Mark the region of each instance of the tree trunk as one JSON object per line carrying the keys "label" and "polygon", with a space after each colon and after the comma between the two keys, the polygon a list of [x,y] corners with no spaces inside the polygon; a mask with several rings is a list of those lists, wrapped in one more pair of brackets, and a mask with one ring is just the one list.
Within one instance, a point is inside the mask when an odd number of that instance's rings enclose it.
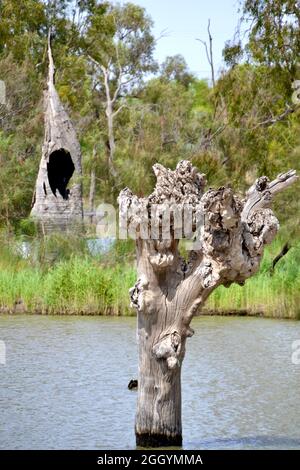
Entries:
{"label": "tree trunk", "polygon": [[[185,351],[186,339],[194,334],[189,325],[193,317],[202,306],[212,291],[221,284],[227,286],[235,282],[241,284],[258,270],[263,254],[264,245],[271,242],[277,232],[279,224],[269,207],[273,195],[289,186],[297,179],[294,171],[279,175],[272,183],[265,176],[258,179],[248,192],[245,201],[240,201],[229,188],[210,189],[204,194],[205,178],[188,161],[180,161],[175,171],[168,170],[158,164],[153,166],[157,181],[154,192],[147,198],[137,198],[127,187],[119,195],[120,215],[120,226],[136,239],[138,280],[130,291],[131,305],[137,310],[138,320],[139,362],[138,397],[136,420],[136,441],[138,446],[179,446],[182,441],[181,410],[181,369]],[[179,255],[178,244],[183,235],[194,240],[187,262]]]}
{"label": "tree trunk", "polygon": [[116,177],[116,172],[114,166],[115,143],[114,132],[113,113],[112,106],[108,104],[106,112],[107,117],[108,133],[109,148],[108,163],[111,174],[115,177]]}
{"label": "tree trunk", "polygon": [[151,320],[147,319],[147,311],[145,315],[141,315],[138,320],[139,342],[139,367],[138,390],[138,401],[136,417],[136,426],[135,428],[137,445],[141,447],[174,446],[182,446],[181,402],[181,366],[174,369],[168,369],[165,361],[158,361],[152,352],[153,343],[157,335],[157,325],[153,325]]}
{"label": "tree trunk", "polygon": [[111,175],[115,178],[117,177],[117,173],[114,164],[115,145],[114,128],[114,105],[118,96],[119,91],[121,86],[118,86],[115,92],[113,97],[111,97],[111,94],[109,82],[109,72],[107,68],[103,66],[100,66],[104,76],[104,82],[106,94],[106,112],[108,132],[108,142],[109,148],[108,161],[108,165]]}
{"label": "tree trunk", "polygon": [[82,228],[83,218],[82,183],[81,150],[74,127],[61,102],[54,83],[55,69],[51,49],[50,32],[48,38],[48,48],[49,70],[47,88],[44,94],[44,108],[45,132],[41,159],[31,214],[47,232],[59,230],[77,230]]}

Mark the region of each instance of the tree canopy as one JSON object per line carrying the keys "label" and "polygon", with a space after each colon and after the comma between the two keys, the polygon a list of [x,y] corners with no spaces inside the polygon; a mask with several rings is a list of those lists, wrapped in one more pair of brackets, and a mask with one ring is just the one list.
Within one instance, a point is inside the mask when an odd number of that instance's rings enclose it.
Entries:
{"label": "tree canopy", "polygon": [[[214,186],[227,181],[238,191],[244,190],[253,178],[263,173],[271,177],[291,167],[299,169],[300,144],[299,137],[299,108],[292,99],[294,81],[300,78],[297,63],[300,51],[299,10],[294,0],[244,0],[241,9],[241,23],[248,32],[244,41],[238,36],[227,42],[224,49],[225,67],[213,87],[190,72],[182,55],[168,56],[162,64],[157,64],[154,59],[156,40],[153,33],[153,21],[143,8],[132,3],[118,4],[107,1],[85,0],[1,0],[0,5],[0,79],[6,82],[7,105],[0,105],[0,224],[18,229],[21,219],[28,217],[40,158],[43,135],[43,115],[42,98],[47,76],[47,34],[51,29],[53,54],[56,67],[56,88],[76,127],[83,153],[83,179],[85,206],[88,205],[92,179],[95,184],[95,201],[115,202],[120,188],[129,185],[140,196],[149,192],[154,183],[150,169],[155,162],[174,168],[179,159],[187,159],[205,173]],[[291,196],[296,188],[290,188],[281,200],[278,215],[288,226],[290,214],[295,212],[296,198]]]}

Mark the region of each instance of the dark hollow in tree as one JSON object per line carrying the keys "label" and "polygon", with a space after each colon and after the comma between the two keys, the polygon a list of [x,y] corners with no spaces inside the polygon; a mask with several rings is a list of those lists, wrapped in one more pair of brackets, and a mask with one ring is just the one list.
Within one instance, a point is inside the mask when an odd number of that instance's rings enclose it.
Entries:
{"label": "dark hollow in tree", "polygon": [[[264,246],[272,241],[278,230],[279,224],[270,207],[273,196],[297,180],[294,170],[279,175],[272,183],[265,177],[259,178],[251,187],[243,200],[236,196],[230,188],[211,189],[204,191],[206,179],[189,161],[180,161],[174,172],[158,164],[153,166],[157,181],[154,191],[149,197],[139,198],[127,188],[121,192],[119,198],[121,227],[130,229],[136,238],[138,280],[130,292],[132,306],[137,310],[139,362],[137,410],[135,428],[137,445],[142,447],[157,446],[180,446],[182,442],[181,397],[181,368],[185,354],[186,340],[195,333],[190,326],[192,318],[201,308],[212,291],[220,285],[228,286],[233,283],[243,284],[245,280],[257,272],[263,255]],[[187,261],[180,256],[178,248],[180,237],[175,228],[176,216],[168,218],[169,236],[165,237],[161,226],[152,231],[151,222],[160,220],[158,213],[153,218],[153,212],[159,208],[161,213],[173,212],[186,205],[193,212],[194,220],[202,221],[198,227],[189,228],[187,238],[191,237],[193,231],[198,229],[197,241]]]}
{"label": "dark hollow in tree", "polygon": [[70,154],[67,150],[62,148],[51,153],[49,157],[49,161],[47,165],[48,178],[50,187],[55,197],[57,189],[63,198],[63,199],[67,200],[69,196],[69,189],[67,189],[68,184],[74,172],[75,167]]}

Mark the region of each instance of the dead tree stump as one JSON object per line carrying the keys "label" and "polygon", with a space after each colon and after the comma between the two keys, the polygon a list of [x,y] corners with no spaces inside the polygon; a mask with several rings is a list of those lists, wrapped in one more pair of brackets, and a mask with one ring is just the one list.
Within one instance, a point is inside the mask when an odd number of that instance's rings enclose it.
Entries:
{"label": "dead tree stump", "polygon": [[[132,306],[136,308],[138,317],[139,368],[138,385],[138,398],[135,429],[137,445],[142,447],[155,446],[180,446],[182,442],[181,403],[181,367],[185,353],[186,339],[195,333],[190,326],[192,319],[214,289],[221,285],[229,286],[232,282],[242,284],[258,270],[265,245],[271,242],[279,229],[279,224],[270,207],[272,196],[292,184],[297,178],[294,171],[279,175],[272,183],[265,177],[259,178],[249,190],[244,200],[240,200],[230,188],[210,189],[204,193],[205,179],[189,161],[180,161],[174,172],[158,164],[153,166],[157,181],[153,194],[146,198],[138,198],[127,188],[120,193],[119,199],[121,227],[136,235],[138,281],[130,292]],[[182,224],[182,235],[188,238],[194,237],[194,249],[190,251],[189,260],[185,260],[179,255],[180,220]]]}

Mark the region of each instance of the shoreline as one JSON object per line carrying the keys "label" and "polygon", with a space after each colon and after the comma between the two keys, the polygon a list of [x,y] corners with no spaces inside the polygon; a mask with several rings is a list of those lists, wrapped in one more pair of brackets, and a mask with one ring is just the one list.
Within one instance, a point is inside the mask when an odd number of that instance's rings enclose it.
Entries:
{"label": "shoreline", "polygon": [[[136,312],[129,307],[129,289],[135,285],[137,277],[135,264],[126,258],[122,261],[116,255],[108,265],[103,258],[98,260],[85,255],[73,255],[66,259],[43,265],[31,261],[14,259],[8,252],[7,259],[0,260],[0,313],[12,314],[65,315],[82,315],[135,316]],[[280,242],[265,252],[264,258],[260,271],[246,282],[243,287],[233,283],[230,287],[219,286],[211,295],[203,307],[201,315],[244,316],[251,316],[269,318],[285,318],[300,319],[300,243],[295,246],[278,265],[273,273],[269,273],[274,255],[278,250]]]}
{"label": "shoreline", "polygon": [[[52,309],[47,310],[43,309],[35,309],[31,310],[25,308],[24,304],[17,302],[14,308],[1,306],[0,309],[0,316],[5,315],[26,315],[30,316],[34,315],[39,316],[80,316],[78,317],[86,316],[103,317],[101,316],[112,317],[136,317],[136,313],[134,311],[126,310],[126,313],[116,312],[113,308],[108,308],[106,312],[102,313],[99,311],[86,311],[82,310],[72,311],[61,311],[63,310],[56,311]],[[205,308],[195,316],[197,317],[206,316],[238,317],[247,317],[264,318],[277,319],[294,320],[299,321],[299,318],[287,315],[270,315],[266,312],[260,311],[254,311],[243,309],[232,309],[228,310],[222,309],[217,309]]]}

